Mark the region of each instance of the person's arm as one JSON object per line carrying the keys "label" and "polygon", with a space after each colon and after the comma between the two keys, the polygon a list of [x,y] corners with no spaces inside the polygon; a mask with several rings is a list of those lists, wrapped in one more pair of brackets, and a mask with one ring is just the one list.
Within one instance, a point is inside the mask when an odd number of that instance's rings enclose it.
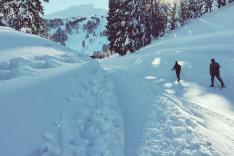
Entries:
{"label": "person's arm", "polygon": [[212,70],[212,65],[210,65],[210,74],[211,76],[213,71]]}
{"label": "person's arm", "polygon": [[175,70],[175,65],[172,69],[172,71]]}

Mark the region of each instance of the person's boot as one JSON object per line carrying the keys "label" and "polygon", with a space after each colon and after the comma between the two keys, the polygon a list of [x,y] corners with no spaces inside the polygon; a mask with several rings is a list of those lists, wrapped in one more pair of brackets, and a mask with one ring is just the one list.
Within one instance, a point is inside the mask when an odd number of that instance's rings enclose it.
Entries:
{"label": "person's boot", "polygon": [[213,83],[211,86],[210,84],[210,87],[214,87]]}
{"label": "person's boot", "polygon": [[223,88],[225,87],[223,82],[221,85],[222,89]]}

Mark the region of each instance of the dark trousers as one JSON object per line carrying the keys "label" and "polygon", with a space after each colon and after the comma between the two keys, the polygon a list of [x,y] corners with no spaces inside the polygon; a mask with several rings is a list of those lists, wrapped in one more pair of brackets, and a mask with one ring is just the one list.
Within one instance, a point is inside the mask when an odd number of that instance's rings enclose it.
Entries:
{"label": "dark trousers", "polygon": [[180,71],[176,71],[177,80],[180,81]]}
{"label": "dark trousers", "polygon": [[211,75],[211,82],[213,87],[214,85],[214,81],[215,77],[219,80],[222,86],[224,86],[224,84],[221,78],[220,79],[220,74],[219,73]]}

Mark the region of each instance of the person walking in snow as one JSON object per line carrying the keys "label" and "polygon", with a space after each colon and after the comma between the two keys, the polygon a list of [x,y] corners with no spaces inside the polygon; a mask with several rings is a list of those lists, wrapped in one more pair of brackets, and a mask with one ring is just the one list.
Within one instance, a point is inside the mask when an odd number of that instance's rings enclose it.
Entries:
{"label": "person walking in snow", "polygon": [[216,59],[211,59],[210,70],[211,82],[211,86],[209,87],[214,87],[214,79],[215,77],[220,81],[222,89],[224,87],[224,83],[221,78],[220,75],[220,65],[214,60]]}
{"label": "person walking in snow", "polygon": [[179,61],[176,61],[174,67],[173,66],[172,71],[175,70],[177,78],[178,83],[180,80],[181,66],[178,62]]}

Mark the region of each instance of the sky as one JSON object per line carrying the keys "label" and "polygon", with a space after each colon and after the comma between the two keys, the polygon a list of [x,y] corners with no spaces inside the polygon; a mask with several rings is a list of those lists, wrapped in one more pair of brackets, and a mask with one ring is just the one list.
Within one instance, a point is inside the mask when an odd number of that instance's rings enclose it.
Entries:
{"label": "sky", "polygon": [[62,10],[63,10],[71,6],[83,4],[89,4],[91,3],[95,5],[95,7],[99,8],[103,8],[107,10],[108,8],[108,0],[51,0],[49,1],[51,2],[43,4],[45,5],[44,6],[45,11],[44,9],[45,14],[47,14]]}

